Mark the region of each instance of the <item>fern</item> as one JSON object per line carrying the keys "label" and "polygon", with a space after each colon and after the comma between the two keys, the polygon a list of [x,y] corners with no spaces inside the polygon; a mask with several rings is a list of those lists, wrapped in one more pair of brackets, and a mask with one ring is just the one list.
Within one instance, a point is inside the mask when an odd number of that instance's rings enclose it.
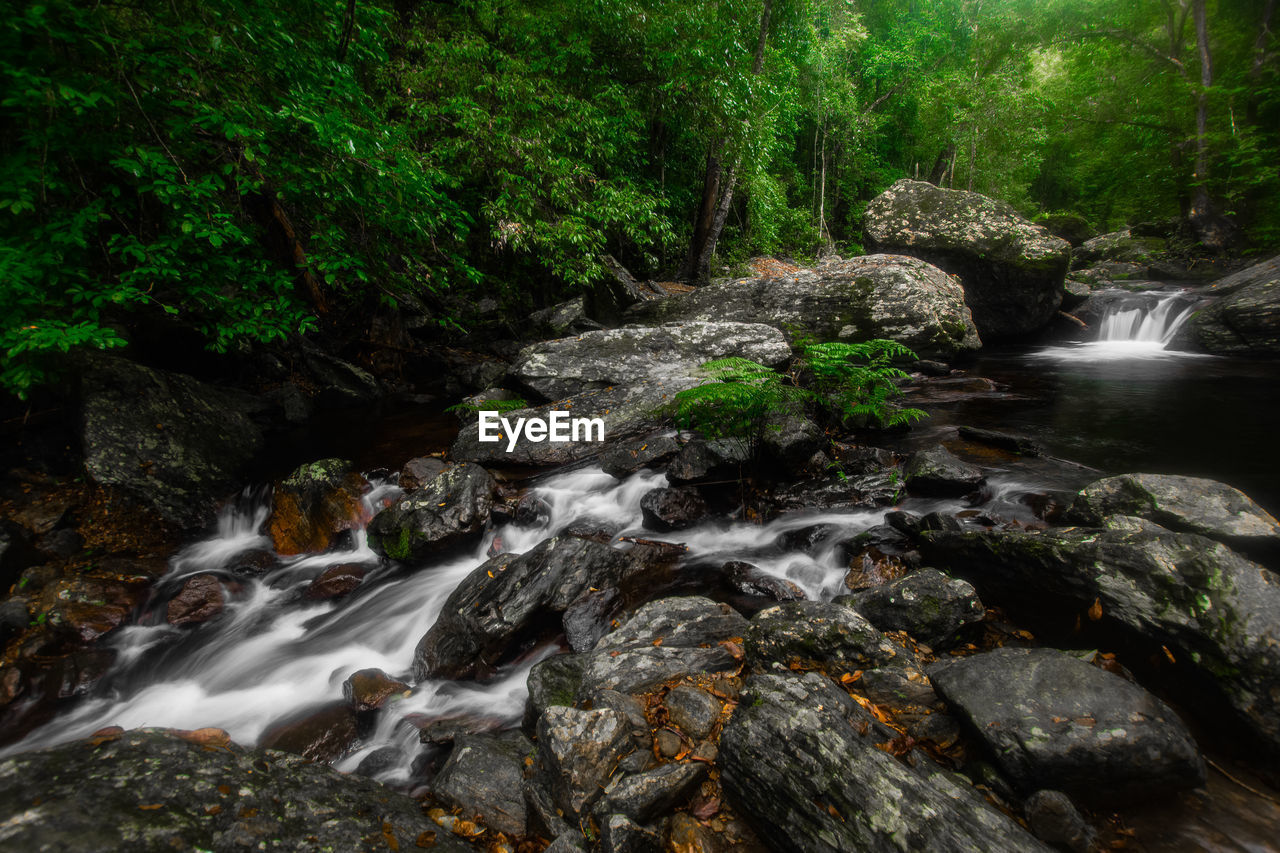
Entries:
{"label": "fern", "polygon": [[496,411],[501,415],[513,411],[528,408],[530,404],[526,400],[519,398],[505,400],[489,400],[476,403],[468,401],[464,401],[448,407],[444,411],[448,413],[463,415],[474,415],[481,411]]}

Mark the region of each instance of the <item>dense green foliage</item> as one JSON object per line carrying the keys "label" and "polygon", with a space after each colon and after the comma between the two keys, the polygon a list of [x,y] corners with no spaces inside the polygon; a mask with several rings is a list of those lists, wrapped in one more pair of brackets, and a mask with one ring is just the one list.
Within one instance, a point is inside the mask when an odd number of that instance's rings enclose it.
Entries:
{"label": "dense green foliage", "polygon": [[897,406],[893,399],[900,394],[893,380],[907,377],[893,362],[917,358],[909,349],[893,341],[877,339],[861,343],[801,344],[793,372],[782,373],[748,359],[735,357],[713,360],[702,365],[710,380],[676,395],[672,406],[677,425],[714,439],[731,438],[744,442],[749,455],[756,457],[769,430],[779,430],[786,418],[812,415],[822,422],[889,427],[910,423],[925,416],[923,411]]}
{"label": "dense green foliage", "polygon": [[[1242,248],[1280,242],[1280,71],[1264,0],[781,0],[710,4],[689,0],[473,0],[393,4],[386,0],[124,0],[15,4],[0,27],[0,385],[21,393],[45,380],[69,350],[120,346],[148,316],[168,317],[219,350],[298,334],[332,318],[349,326],[379,302],[396,302],[448,331],[470,325],[481,295],[493,297],[511,318],[597,282],[607,252],[644,277],[667,278],[688,267],[691,243],[710,241],[719,271],[755,253],[857,251],[864,203],[898,177],[914,176],[1007,199],[1028,213],[1076,212],[1098,228],[1188,214],[1199,191],[1234,222]],[[1204,75],[1194,11],[1202,6],[1213,74]]]}

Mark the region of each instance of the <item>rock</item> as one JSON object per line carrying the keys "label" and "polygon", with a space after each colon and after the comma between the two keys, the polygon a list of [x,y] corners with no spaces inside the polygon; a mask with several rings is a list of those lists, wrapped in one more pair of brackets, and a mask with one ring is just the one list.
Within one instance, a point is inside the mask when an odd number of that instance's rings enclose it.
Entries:
{"label": "rock", "polygon": [[549,402],[563,399],[581,392],[616,385],[633,385],[641,381],[681,383],[698,377],[701,363],[734,355],[774,367],[788,362],[791,351],[777,330],[756,323],[696,322],[650,327],[631,327],[596,332],[534,344],[523,350],[509,373],[514,380]]}
{"label": "rock", "polygon": [[595,810],[600,815],[621,814],[641,824],[648,823],[676,808],[689,799],[707,775],[706,765],[694,762],[665,764],[646,772],[618,777],[609,784]]}
{"label": "rock", "polygon": [[673,759],[683,750],[683,742],[679,735],[672,731],[664,728],[655,734],[655,745],[660,756],[666,759]]}
{"label": "rock", "polygon": [[556,804],[572,823],[585,816],[600,797],[604,786],[621,758],[633,748],[630,726],[623,714],[610,709],[581,710],[573,707],[553,706],[544,711],[537,724],[538,768]]}
{"label": "rock", "polygon": [[610,475],[621,479],[641,469],[651,467],[659,467],[675,456],[682,447],[672,435],[654,435],[632,441],[611,446],[601,457],[600,462],[602,469]]}
{"label": "rock", "polygon": [[696,489],[689,487],[661,488],[652,490],[643,496],[640,503],[645,525],[649,529],[661,532],[687,529],[698,523],[707,514],[707,505]]}
{"label": "rock", "polygon": [[962,626],[983,619],[985,609],[972,586],[963,580],[950,578],[935,569],[925,568],[885,585],[853,595],[849,604],[880,631],[905,631],[916,640],[935,646],[948,639]]}
{"label": "rock", "polygon": [[1096,834],[1092,827],[1084,820],[1068,797],[1060,791],[1042,790],[1030,796],[1024,804],[1023,810],[1030,828],[1037,837],[1046,842],[1065,846],[1074,853],[1087,853],[1095,849]]}
{"label": "rock", "polygon": [[378,399],[382,392],[381,387],[376,379],[366,371],[342,359],[304,342],[303,347],[303,368],[312,380],[315,387],[319,388],[318,401],[321,406],[327,408],[353,407],[368,404]]}
{"label": "rock", "polygon": [[406,493],[415,491],[424,487],[445,470],[448,466],[443,460],[437,457],[415,457],[404,464],[399,475],[398,484]]}
{"label": "rock", "polygon": [[931,448],[913,453],[904,466],[903,475],[908,489],[921,494],[945,496],[966,494],[972,491],[985,480],[985,475],[977,468],[961,461],[940,444]]}
{"label": "rock", "polygon": [[578,696],[585,697],[603,689],[611,689],[626,693],[644,692],[670,679],[690,674],[728,672],[738,668],[740,662],[725,642],[740,641],[747,631],[747,621],[729,607],[706,598],[693,596],[663,599],[644,605],[630,619],[600,640],[593,652],[587,656]]}
{"label": "rock", "polygon": [[525,730],[531,733],[535,730],[536,723],[546,709],[553,706],[573,706],[581,685],[583,671],[587,658],[580,654],[558,654],[538,662],[531,669],[526,682],[528,693],[525,717]]}
{"label": "rock", "polygon": [[344,755],[359,736],[355,712],[346,701],[305,709],[291,714],[268,725],[259,738],[259,747],[293,753],[314,762],[331,762]]}
{"label": "rock", "polygon": [[602,821],[599,849],[600,853],[662,853],[661,838],[655,831],[638,825],[622,814],[610,815]]}
{"label": "rock", "polygon": [[706,691],[687,684],[680,684],[670,690],[663,701],[672,722],[678,726],[681,731],[697,742],[709,736],[714,726],[718,721],[723,707],[720,701]]}
{"label": "rock", "polygon": [[902,255],[876,255],[825,262],[813,270],[803,270],[790,275],[730,281],[698,288],[687,294],[635,306],[627,316],[637,320],[732,320],[766,324],[819,342],[850,341],[884,338],[898,341],[924,357],[950,357],[982,346],[958,281],[930,264]]}
{"label": "rock", "polygon": [[357,564],[340,564],[326,569],[308,586],[304,594],[306,598],[313,600],[326,600],[344,597],[352,592],[360,586],[367,571],[365,567]]}
{"label": "rock", "polygon": [[1157,238],[1134,236],[1128,228],[1097,236],[1082,243],[1073,254],[1074,264],[1085,266],[1101,261],[1107,261],[1136,264],[1144,267],[1154,261],[1166,251],[1165,240]]}
{"label": "rock", "polygon": [[584,306],[584,298],[579,296],[569,300],[534,312],[528,317],[539,334],[555,338],[582,334],[603,329],[600,323],[587,316]]}
{"label": "rock", "polygon": [[458,547],[479,539],[491,512],[496,484],[492,476],[480,466],[463,462],[438,475],[423,488],[404,496],[375,516],[367,528],[370,547],[378,554],[397,560],[424,560],[452,547]]}
{"label": "rock", "polygon": [[789,473],[802,470],[808,461],[826,445],[826,437],[820,428],[806,418],[795,415],[774,416],[766,418],[761,444],[765,458],[782,472]]}
{"label": "rock", "polygon": [[520,732],[509,731],[495,734],[462,735],[457,738],[448,759],[432,783],[431,788],[434,795],[448,805],[462,809],[464,815],[478,815],[481,823],[491,830],[513,836],[524,836],[527,830],[527,813],[522,784],[525,758],[534,753],[533,744]]}
{"label": "rock", "polygon": [[118,486],[173,525],[186,530],[207,526],[214,520],[214,502],[240,483],[246,467],[262,445],[263,434],[250,415],[257,403],[247,396],[209,386],[186,375],[156,370],[115,357],[95,354],[87,363],[82,378],[81,433],[86,471],[97,483]]}
{"label": "rock", "polygon": [[500,554],[473,570],[449,595],[435,624],[421,640],[414,655],[415,678],[458,678],[475,675],[479,669],[497,662],[507,650],[508,644],[546,613],[562,613],[592,586],[598,589],[614,585],[637,568],[633,560],[624,553],[604,545],[573,537],[557,537],[545,540],[522,555]]}
{"label": "rock", "polygon": [[393,678],[380,669],[371,668],[357,671],[347,678],[343,685],[343,696],[356,711],[367,711],[379,709],[392,697],[406,693],[411,688],[408,684]]}
{"label": "rock", "polygon": [[20,525],[4,519],[0,519],[0,591],[6,591],[18,581],[24,570],[34,565],[43,559],[32,543],[31,533]]}
{"label": "rock", "polygon": [[709,832],[690,814],[678,811],[670,820],[667,831],[667,849],[676,853],[712,853],[718,849]]}
{"label": "rock", "polygon": [[1087,220],[1077,214],[1056,214],[1037,219],[1037,224],[1043,227],[1053,235],[1068,242],[1073,247],[1078,246],[1094,236],[1094,230]]}
{"label": "rock", "polygon": [[1086,285],[1091,289],[1105,287],[1120,282],[1145,280],[1147,270],[1143,265],[1123,262],[1111,262],[1103,261],[1085,269],[1078,269],[1070,273],[1068,278]]}
{"label": "rock", "polygon": [[784,512],[810,508],[819,508],[826,510],[841,508],[871,508],[893,504],[899,499],[902,489],[902,482],[898,472],[893,470],[854,478],[834,476],[821,479],[810,479],[783,485],[771,491],[767,497],[774,512]]}
{"label": "rock", "polygon": [[168,603],[166,611],[167,621],[171,624],[178,625],[204,622],[220,614],[224,607],[224,593],[220,580],[215,574],[196,574],[186,581],[176,595]]}
{"label": "rock", "polygon": [[729,561],[721,567],[721,575],[727,585],[735,591],[746,595],[763,597],[778,601],[787,601],[802,600],[806,598],[804,591],[794,583],[788,580],[770,575],[753,565],[742,561]]}
{"label": "rock", "polygon": [[1112,529],[1074,528],[1039,532],[1002,530],[923,533],[920,544],[926,559],[969,577],[986,591],[1014,598],[1033,590],[1038,601],[1053,600],[1083,610],[1100,606],[1103,619],[1141,641],[1168,652],[1217,687],[1257,739],[1280,749],[1280,694],[1273,688],[1280,678],[1280,577],[1217,543],[1198,535],[1166,532],[1141,519]]}
{"label": "rock", "polygon": [[[45,615],[48,623],[73,636],[81,642],[92,642],[123,624],[134,608],[145,595],[144,585],[137,582],[124,582],[128,576],[121,576],[123,580],[78,576],[51,578],[41,589],[32,610]],[[36,572],[29,570],[24,576],[29,577]]]}
{"label": "rock", "polygon": [[620,597],[617,587],[608,587],[604,589],[588,590],[578,597],[565,611],[562,619],[566,640],[573,652],[582,653],[591,651],[597,643],[609,630],[610,617]]}
{"label": "rock", "polygon": [[273,506],[268,526],[275,550],[283,556],[325,551],[334,545],[337,534],[358,527],[364,522],[361,496],[369,490],[369,484],[347,460],[326,459],[300,466],[275,487],[273,498]]}
{"label": "rock", "polygon": [[1025,436],[981,428],[966,426],[961,426],[958,430],[959,437],[966,441],[983,444],[1023,456],[1036,457],[1044,455],[1043,447],[1036,441]]}
{"label": "rock", "polygon": [[1207,306],[1195,312],[1177,333],[1169,347],[1181,350],[1191,349],[1214,354],[1271,357],[1280,356],[1280,255],[1217,281],[1203,292],[1213,299]]}
{"label": "rock", "polygon": [[749,451],[744,442],[734,439],[707,440],[696,438],[686,443],[668,465],[666,470],[668,481],[674,484],[689,484],[738,478],[750,460]]}
{"label": "rock", "polygon": [[391,838],[402,851],[434,842],[432,849],[447,853],[467,853],[474,848],[431,823],[416,800],[368,779],[339,773],[326,766],[281,753],[244,749],[234,743],[214,750],[169,731],[137,730],[110,737],[100,737],[16,755],[0,763],[0,823],[6,826],[5,845],[12,850],[84,853],[124,849],[141,851],[264,849],[295,851],[389,849]]}
{"label": "rock", "polygon": [[759,664],[783,666],[795,659],[847,665],[853,668],[872,668],[893,659],[895,652],[868,621],[851,608],[839,604],[817,601],[798,601],[784,603],[764,609],[752,618],[746,638],[746,650],[749,660]]}
{"label": "rock", "polygon": [[1049,851],[1018,825],[991,807],[974,791],[947,774],[909,767],[876,746],[880,736],[872,719],[843,691],[818,674],[762,675],[748,679],[739,707],[722,732],[718,762],[724,788],[736,810],[750,821],[765,841],[778,850],[830,853],[855,850],[878,851],[932,850],[965,851],[1010,850]]}
{"label": "rock", "polygon": [[1092,482],[1079,492],[1070,511],[1072,518],[1084,524],[1100,525],[1105,517],[1116,515],[1144,518],[1170,530],[1197,534],[1222,542],[1243,553],[1269,555],[1280,551],[1280,523],[1243,493],[1225,484],[1212,480],[1179,476],[1151,474],[1124,474]]}
{"label": "rock", "polygon": [[936,692],[965,719],[988,748],[1007,779],[1024,792],[1049,788],[1099,801],[1160,795],[1204,784],[1206,770],[1195,743],[1174,712],[1140,686],[1068,654],[1051,649],[1022,649],[1006,647],[942,663],[928,671]]}
{"label": "rock", "polygon": [[940,188],[928,183],[902,179],[871,202],[865,211],[865,231],[868,245],[876,251],[894,251],[926,260],[959,277],[978,332],[986,339],[1025,335],[1046,325],[1058,310],[1070,255],[1070,244],[1022,218],[1011,206],[976,193]]}

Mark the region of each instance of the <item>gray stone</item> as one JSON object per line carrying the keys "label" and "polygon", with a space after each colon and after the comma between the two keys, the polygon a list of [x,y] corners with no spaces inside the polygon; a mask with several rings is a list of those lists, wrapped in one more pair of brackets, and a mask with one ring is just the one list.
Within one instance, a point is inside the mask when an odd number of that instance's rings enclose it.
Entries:
{"label": "gray stone", "polygon": [[673,484],[689,484],[738,478],[742,475],[744,466],[750,462],[750,454],[745,442],[735,439],[707,440],[696,438],[687,442],[669,463],[666,470],[668,480]]}
{"label": "gray stone", "polygon": [[532,733],[537,720],[547,708],[554,706],[573,706],[582,680],[582,670],[586,662],[586,656],[577,654],[558,654],[540,661],[531,668],[526,682],[528,693],[525,718],[525,729]]}
{"label": "gray stone", "polygon": [[760,665],[783,667],[792,660],[797,659],[869,669],[893,660],[899,654],[865,618],[850,608],[836,603],[816,601],[795,601],[775,605],[762,610],[752,618],[746,637],[746,651],[749,660]]}
{"label": "gray stone", "polygon": [[419,490],[405,495],[376,515],[367,527],[369,546],[378,554],[397,560],[424,560],[450,548],[478,540],[484,529],[493,506],[493,494],[496,484],[492,476],[480,466],[463,462],[439,474]]}
{"label": "gray stone", "polygon": [[1065,846],[1074,853],[1087,853],[1095,849],[1096,833],[1083,818],[1068,797],[1060,791],[1040,790],[1026,799],[1023,810],[1029,826],[1039,839],[1044,841]]}
{"label": "gray stone", "polygon": [[914,492],[932,495],[963,495],[973,490],[985,480],[985,475],[977,468],[961,461],[940,444],[931,448],[913,453],[904,466],[903,476],[908,488]]}
{"label": "gray stone", "polygon": [[707,775],[707,766],[699,762],[676,763],[672,762],[645,772],[618,777],[605,789],[604,795],[594,810],[600,815],[621,814],[641,824],[648,823],[677,807],[689,799]]}
{"label": "gray stone", "polygon": [[721,574],[726,584],[735,591],[746,595],[763,597],[778,601],[789,601],[802,600],[806,598],[804,591],[794,583],[788,580],[770,575],[754,565],[741,561],[730,561],[721,566]]}
{"label": "gray stone", "polygon": [[1103,234],[1083,242],[1073,253],[1073,259],[1076,264],[1085,265],[1106,261],[1138,265],[1144,269],[1166,251],[1166,241],[1160,238],[1134,236],[1128,228],[1119,231]]}
{"label": "gray stone", "polygon": [[610,617],[619,601],[620,595],[617,588],[612,586],[601,589],[589,589],[581,594],[564,612],[562,620],[566,640],[573,652],[584,653],[591,651],[599,640],[608,632],[610,625]]}
{"label": "gray stone", "polygon": [[1007,647],[939,664],[928,672],[937,693],[967,720],[986,745],[1006,777],[1024,793],[1047,787],[1090,799],[1154,797],[1204,784],[1206,769],[1195,743],[1173,710],[1138,685],[1067,654],[1051,649],[1023,649]]}
{"label": "gray stone", "polygon": [[878,748],[876,743],[889,739],[844,691],[819,674],[763,675],[748,679],[741,703],[722,734],[718,759],[723,787],[735,807],[774,849],[810,853],[843,853],[847,851],[973,851],[977,853],[993,850],[1046,851],[1050,850],[951,775],[910,767]]}
{"label": "gray stone", "polygon": [[513,836],[523,836],[527,830],[527,812],[522,786],[525,759],[535,751],[533,745],[521,732],[509,732],[461,735],[456,738],[448,759],[432,783],[432,793],[445,803],[462,809],[465,815],[477,815],[487,828]]}
{"label": "gray stone", "polygon": [[642,497],[640,504],[645,526],[652,530],[663,532],[687,529],[698,523],[707,514],[707,504],[695,488],[689,487],[664,488],[652,489]]}
{"label": "gray stone", "polygon": [[873,255],[825,262],[816,268],[782,276],[729,281],[695,289],[687,294],[635,306],[628,316],[638,320],[731,320],[769,324],[791,335],[801,335],[820,342],[853,341],[882,338],[898,341],[925,357],[949,357],[982,346],[959,281],[939,269],[902,253]]}
{"label": "gray stone", "polygon": [[539,770],[555,803],[573,823],[585,816],[600,797],[604,787],[622,757],[633,748],[629,722],[624,715],[607,708],[588,710],[553,705],[543,713],[537,724],[538,758]]}
{"label": "gray stone", "polygon": [[1224,355],[1280,356],[1280,255],[1220,279],[1201,292],[1210,302],[1194,314],[1179,331],[1169,346],[1173,349],[1188,349]]}
{"label": "gray stone", "polygon": [[640,439],[613,445],[602,455],[600,462],[603,471],[615,477],[621,479],[643,468],[660,466],[671,459],[680,451],[681,446],[673,435],[651,435]]}
{"label": "gray stone", "polygon": [[599,853],[662,853],[661,837],[655,831],[637,824],[622,814],[612,814],[602,820]]}
{"label": "gray stone", "polygon": [[670,719],[685,734],[695,741],[704,739],[709,736],[720,716],[723,707],[720,701],[709,693],[692,685],[680,684],[671,689],[667,694],[663,703],[667,709]]}
{"label": "gray stone", "polygon": [[935,569],[925,568],[884,585],[855,594],[848,603],[880,631],[905,631],[914,638],[929,645],[937,645],[951,637],[962,626],[982,619],[986,611],[971,584],[962,580],[950,578]]}
{"label": "gray stone", "polygon": [[921,258],[959,277],[977,329],[984,339],[1024,335],[1045,326],[1055,315],[1061,302],[1063,282],[1070,258],[1070,244],[1020,216],[1011,206],[976,193],[937,187],[928,183],[902,179],[873,200],[865,211],[865,231],[868,245],[876,251],[892,251]]}

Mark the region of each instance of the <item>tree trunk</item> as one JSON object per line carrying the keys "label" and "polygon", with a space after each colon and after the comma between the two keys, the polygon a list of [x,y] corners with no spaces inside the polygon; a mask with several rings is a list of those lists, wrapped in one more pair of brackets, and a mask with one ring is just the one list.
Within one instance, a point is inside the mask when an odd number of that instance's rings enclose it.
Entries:
{"label": "tree trunk", "polygon": [[[710,260],[727,218],[731,204],[740,158],[738,154],[725,175],[721,174],[723,170],[717,162],[716,193],[711,193],[708,184],[704,184],[704,194],[689,254],[678,278],[700,284],[707,282],[710,276]],[[773,0],[765,0],[761,18],[761,26],[752,69],[753,75],[759,75],[762,70]],[[709,204],[714,211],[706,231],[700,234],[698,228],[702,221]]]}
{"label": "tree trunk", "polygon": [[1252,126],[1256,126],[1258,122],[1258,89],[1266,58],[1266,50],[1268,39],[1270,35],[1270,23],[1275,11],[1276,0],[1268,0],[1264,10],[1262,19],[1254,46],[1254,56],[1248,76],[1250,87],[1246,103],[1246,121]]}
{"label": "tree trunk", "polygon": [[939,152],[931,171],[926,179],[930,183],[940,187],[945,178],[948,166],[954,154],[956,146],[954,142],[951,142]]}
{"label": "tree trunk", "polygon": [[1191,225],[1198,240],[1206,247],[1219,250],[1226,248],[1230,238],[1231,226],[1217,211],[1209,190],[1208,92],[1213,82],[1212,60],[1209,42],[1205,0],[1194,0],[1193,12],[1200,63],[1200,88],[1196,98],[1196,121],[1195,156],[1190,216]]}
{"label": "tree trunk", "polygon": [[718,157],[713,153],[708,153],[704,183],[704,189],[695,224],[689,252],[676,278],[683,281],[695,277],[698,260],[701,256],[715,216],[717,198],[719,197],[723,168]]}

